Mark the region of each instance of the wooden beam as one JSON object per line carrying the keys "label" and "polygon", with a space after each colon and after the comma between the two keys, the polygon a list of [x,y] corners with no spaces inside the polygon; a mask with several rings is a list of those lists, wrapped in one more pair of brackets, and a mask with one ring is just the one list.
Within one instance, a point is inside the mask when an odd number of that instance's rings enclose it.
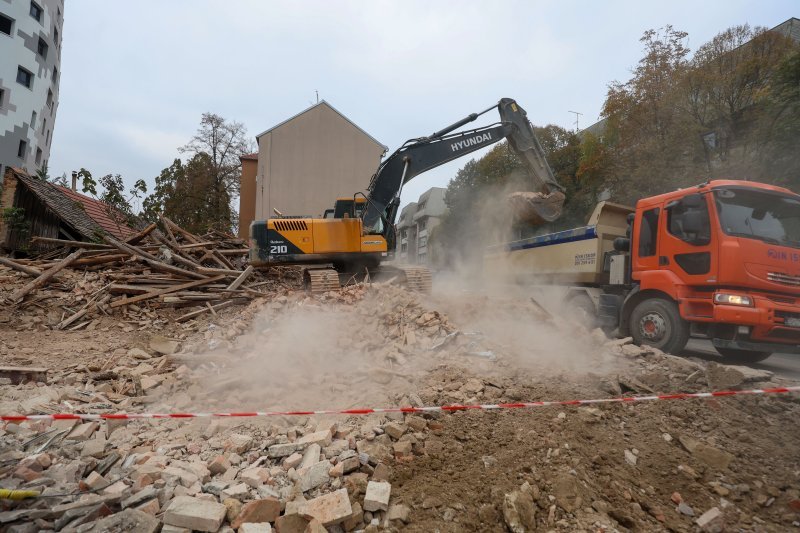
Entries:
{"label": "wooden beam", "polygon": [[104,240],[115,247],[131,255],[155,261],[158,261],[157,257],[135,246],[124,243],[109,235],[105,235]]}
{"label": "wooden beam", "polygon": [[248,248],[242,248],[240,249],[222,249],[216,251],[222,255],[226,255],[224,256],[233,255],[244,255],[250,252]]}
{"label": "wooden beam", "polygon": [[216,305],[211,306],[209,302],[205,302],[208,306],[199,310],[188,313],[177,318],[175,322],[184,322],[191,319],[210,311],[216,314],[216,310],[217,311],[234,303],[234,300],[228,300]]}
{"label": "wooden beam", "polygon": [[174,292],[218,281],[224,278],[224,276],[219,276],[212,278],[206,278],[199,280],[197,280],[167,288],[155,290],[144,294],[129,298],[124,298],[115,301],[110,304],[110,308],[114,308],[149,299]]}
{"label": "wooden beam", "polygon": [[227,288],[227,290],[233,290],[238,289],[254,271],[254,267],[250,264]]}
{"label": "wooden beam", "polygon": [[87,242],[53,238],[35,236],[31,238],[31,242],[39,242],[49,244],[56,244],[71,247],[95,250],[110,250],[114,248],[111,246],[97,243]]}
{"label": "wooden beam", "polygon": [[39,277],[42,273],[40,270],[21,264],[4,257],[0,257],[0,264],[7,266],[13,269],[24,273],[32,277]]}
{"label": "wooden beam", "polygon": [[0,369],[0,377],[10,379],[12,384],[19,384],[28,381],[35,381],[46,382],[48,369],[43,367],[24,367],[2,366]]}
{"label": "wooden beam", "polygon": [[59,272],[70,265],[81,256],[84,251],[80,249],[67,256],[66,258],[42,273],[42,274],[12,294],[11,299],[14,302],[21,302],[27,294],[38,289]]}
{"label": "wooden beam", "polygon": [[87,266],[124,261],[131,256],[128,254],[113,254],[109,255],[103,255],[91,257],[85,257],[75,261],[73,266]]}
{"label": "wooden beam", "polygon": [[135,245],[137,244],[146,237],[153,231],[156,229],[157,225],[156,223],[152,223],[135,235],[127,239],[125,242],[130,245]]}
{"label": "wooden beam", "polygon": [[198,267],[198,271],[204,274],[213,275],[223,275],[229,277],[237,277],[241,275],[242,271],[238,270],[232,270],[220,268]]}

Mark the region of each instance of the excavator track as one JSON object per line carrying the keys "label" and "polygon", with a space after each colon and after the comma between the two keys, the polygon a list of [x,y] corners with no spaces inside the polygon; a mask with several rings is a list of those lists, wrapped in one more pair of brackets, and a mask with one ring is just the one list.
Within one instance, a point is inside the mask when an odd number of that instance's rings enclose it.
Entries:
{"label": "excavator track", "polygon": [[335,290],[338,290],[341,286],[338,272],[333,269],[318,268],[314,269],[306,269],[303,274],[305,287],[307,291],[313,294],[317,294]]}
{"label": "excavator track", "polygon": [[405,273],[406,279],[406,286],[412,290],[423,293],[430,293],[432,288],[432,280],[431,271],[425,267],[399,267],[399,269]]}

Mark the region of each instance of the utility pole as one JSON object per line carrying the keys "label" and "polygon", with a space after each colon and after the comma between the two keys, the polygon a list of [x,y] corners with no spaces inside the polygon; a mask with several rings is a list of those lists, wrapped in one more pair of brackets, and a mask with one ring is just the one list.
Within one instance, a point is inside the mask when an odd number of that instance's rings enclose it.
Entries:
{"label": "utility pole", "polygon": [[569,111],[567,112],[575,114],[575,121],[576,133],[580,131],[579,124],[579,117],[584,114],[582,113],[573,111]]}

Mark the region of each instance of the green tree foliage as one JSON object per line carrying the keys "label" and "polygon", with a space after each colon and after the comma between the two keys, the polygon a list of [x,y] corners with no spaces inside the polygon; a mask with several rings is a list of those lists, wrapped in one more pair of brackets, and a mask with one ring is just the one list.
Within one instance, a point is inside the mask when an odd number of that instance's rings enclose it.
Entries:
{"label": "green tree foliage", "polygon": [[187,165],[186,179],[193,180],[193,187],[203,189],[194,192],[194,196],[204,198],[202,208],[198,215],[208,227],[232,232],[238,224],[235,211],[230,204],[238,196],[241,173],[241,156],[254,150],[254,144],[248,139],[244,125],[234,121],[229,121],[218,115],[211,113],[203,113],[198,131],[180,151],[192,156]]}
{"label": "green tree foliage", "polygon": [[232,211],[230,194],[225,188],[219,189],[215,188],[214,172],[212,158],[207,154],[202,152],[195,155],[184,165],[180,159],[175,159],[170,167],[165,168],[156,179],[154,192],[144,200],[142,216],[147,220],[153,222],[162,214],[189,231],[202,234],[212,228],[230,232],[236,221],[236,213]]}
{"label": "green tree foliage", "polygon": [[729,28],[701,46],[690,59],[685,44],[686,34],[669,26],[658,32],[650,30],[643,35],[644,55],[628,83],[611,83],[603,111],[608,123],[602,142],[604,180],[616,200],[631,204],[638,198],[697,183],[706,179],[725,177],[788,183],[793,174],[789,146],[783,146],[780,140],[796,142],[797,137],[790,134],[792,119],[777,124],[784,111],[792,107],[796,94],[782,92],[780,73],[792,72],[788,57],[799,48],[795,42],[779,33],[743,25]]}

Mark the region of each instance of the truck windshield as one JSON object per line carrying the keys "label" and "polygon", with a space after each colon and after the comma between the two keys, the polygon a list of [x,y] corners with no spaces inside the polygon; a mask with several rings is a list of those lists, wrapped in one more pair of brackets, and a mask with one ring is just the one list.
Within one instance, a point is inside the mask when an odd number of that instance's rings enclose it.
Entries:
{"label": "truck windshield", "polygon": [[714,193],[715,201],[722,229],[728,235],[761,240],[773,244],[800,248],[800,197],[794,197],[782,194],[742,188],[731,188],[729,189],[716,189]]}

